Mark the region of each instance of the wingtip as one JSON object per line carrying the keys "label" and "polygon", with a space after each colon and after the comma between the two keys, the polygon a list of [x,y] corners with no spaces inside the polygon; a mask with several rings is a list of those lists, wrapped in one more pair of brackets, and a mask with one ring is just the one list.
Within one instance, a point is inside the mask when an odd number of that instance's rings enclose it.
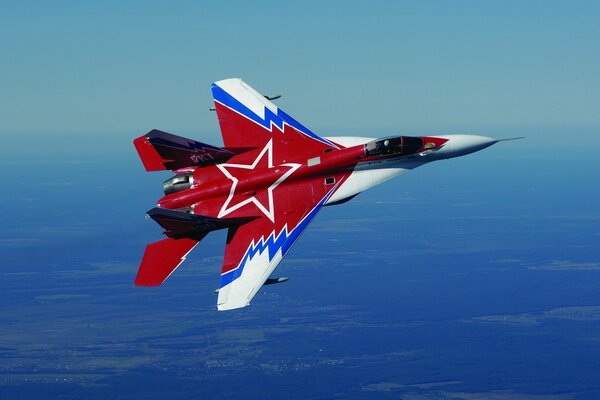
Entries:
{"label": "wingtip", "polygon": [[222,86],[223,83],[236,81],[238,82],[242,82],[242,79],[237,77],[231,77],[233,78],[228,78],[219,80],[212,83],[212,86]]}
{"label": "wingtip", "polygon": [[225,303],[219,304],[217,304],[217,310],[220,311],[228,311],[245,308],[246,307],[250,305],[250,302],[232,302],[230,301]]}

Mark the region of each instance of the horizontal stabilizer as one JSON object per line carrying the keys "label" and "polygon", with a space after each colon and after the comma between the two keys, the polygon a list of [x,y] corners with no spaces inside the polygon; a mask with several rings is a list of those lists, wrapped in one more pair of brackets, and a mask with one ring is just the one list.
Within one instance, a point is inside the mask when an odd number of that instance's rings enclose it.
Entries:
{"label": "horizontal stabilizer", "polygon": [[213,146],[178,136],[155,129],[144,135],[139,137],[134,140],[134,145],[147,171],[174,170],[192,166],[204,166],[211,165],[223,162],[232,157],[237,152],[226,149]]}
{"label": "horizontal stabilizer", "polygon": [[135,286],[158,286],[162,284],[185,259],[188,253],[195,247],[199,240],[185,238],[179,239],[167,238],[147,245],[144,255],[135,280]]}
{"label": "horizontal stabilizer", "polygon": [[192,214],[187,212],[155,207],[147,212],[147,215],[154,220],[165,229],[165,235],[171,238],[189,238],[199,240],[211,231],[238,226],[250,221],[254,218],[215,218]]}

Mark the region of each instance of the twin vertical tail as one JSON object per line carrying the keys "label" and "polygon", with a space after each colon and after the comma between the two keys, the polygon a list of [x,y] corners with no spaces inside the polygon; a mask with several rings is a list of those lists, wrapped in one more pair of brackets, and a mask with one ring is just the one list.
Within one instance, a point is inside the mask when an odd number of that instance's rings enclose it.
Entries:
{"label": "twin vertical tail", "polygon": [[192,166],[204,166],[211,165],[225,161],[232,157],[237,152],[226,149],[206,144],[155,129],[139,137],[134,140],[134,145],[147,171],[174,170]]}

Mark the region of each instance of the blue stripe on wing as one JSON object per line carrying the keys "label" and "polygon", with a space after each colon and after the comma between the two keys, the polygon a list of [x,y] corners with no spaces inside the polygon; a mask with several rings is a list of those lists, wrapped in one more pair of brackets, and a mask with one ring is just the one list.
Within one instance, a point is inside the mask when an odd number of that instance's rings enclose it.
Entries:
{"label": "blue stripe on wing", "polygon": [[264,107],[264,119],[257,115],[247,107],[216,84],[213,82],[211,89],[215,100],[258,124],[271,131],[271,124],[276,125],[279,129],[283,131],[283,124],[284,122],[306,136],[330,146],[337,148],[335,144],[323,138],[312,132],[279,108],[277,108],[277,114],[273,113],[269,108]]}
{"label": "blue stripe on wing", "polygon": [[278,251],[281,250],[283,258],[288,251],[306,228],[318,212],[335,191],[336,187],[332,188],[324,197],[298,224],[291,232],[287,233],[287,227],[286,225],[276,237],[273,231],[265,241],[262,236],[257,243],[252,242],[240,262],[237,268],[221,275],[221,280],[220,287],[222,288],[241,276],[245,266],[255,255],[268,251],[269,261],[272,261]]}

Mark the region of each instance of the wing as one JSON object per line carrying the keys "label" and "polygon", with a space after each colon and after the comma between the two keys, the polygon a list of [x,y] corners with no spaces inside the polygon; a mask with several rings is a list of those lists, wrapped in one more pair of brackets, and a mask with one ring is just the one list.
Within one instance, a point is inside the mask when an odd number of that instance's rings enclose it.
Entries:
{"label": "wing", "polygon": [[240,226],[229,228],[222,270],[218,301],[218,310],[229,310],[247,306],[320,209],[349,174],[341,173],[333,180],[337,185],[327,181],[322,177],[308,178],[297,181],[285,181],[288,176],[301,165],[297,161],[314,157],[342,146],[316,135],[241,80],[236,78],[215,82],[212,86],[213,97],[225,147],[250,149],[243,153],[236,154],[225,164],[216,165],[228,176],[236,170],[251,168],[266,161],[266,167],[280,166],[285,173],[267,189],[259,189],[255,192],[237,193],[234,185],[228,198],[215,207],[209,203],[198,204],[194,211],[222,217],[235,218],[254,217],[251,221]]}
{"label": "wing", "polygon": [[[229,310],[246,307],[262,286],[318,212],[335,191],[338,186],[331,186],[324,193],[320,190],[322,179],[313,182],[293,183],[279,190],[276,194],[276,206],[280,206],[285,212],[276,213],[275,222],[264,216],[236,228],[229,229],[221,275],[221,281],[217,304],[218,310]],[[277,198],[284,199],[278,202]]]}
{"label": "wing", "polygon": [[256,148],[256,152],[247,152],[233,158],[228,162],[235,162],[242,163],[255,158],[259,151],[264,148],[267,143],[272,140],[276,155],[273,161],[278,164],[291,160],[320,153],[329,149],[343,147],[314,133],[277,107],[277,106],[237,77],[212,83],[212,91],[216,110],[220,126],[224,144],[226,148]]}

